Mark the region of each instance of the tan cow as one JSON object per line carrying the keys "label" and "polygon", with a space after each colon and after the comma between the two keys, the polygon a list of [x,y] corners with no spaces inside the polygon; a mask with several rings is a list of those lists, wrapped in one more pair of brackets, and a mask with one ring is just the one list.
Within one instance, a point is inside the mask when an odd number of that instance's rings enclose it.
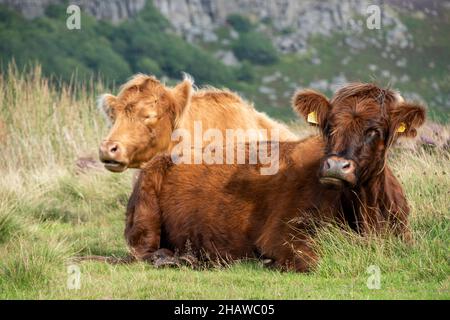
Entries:
{"label": "tan cow", "polygon": [[[296,136],[288,130],[286,126],[271,119],[263,113],[256,111],[254,107],[234,93],[229,91],[212,88],[197,90],[193,88],[193,81],[188,77],[173,88],[166,86],[152,76],[137,74],[121,87],[119,94],[115,96],[108,94],[103,95],[99,102],[99,106],[105,113],[112,124],[111,130],[100,146],[100,159],[108,170],[115,172],[121,172],[129,168],[138,168],[157,154],[161,152],[170,152],[174,146],[171,136],[174,130],[181,128],[193,133],[194,127],[194,121],[200,121],[204,130],[211,128],[220,129],[223,133],[227,129],[266,129],[269,139],[272,129],[278,129],[280,141],[287,141],[296,140]],[[248,136],[248,142],[252,139],[264,139],[260,136],[256,138]]]}

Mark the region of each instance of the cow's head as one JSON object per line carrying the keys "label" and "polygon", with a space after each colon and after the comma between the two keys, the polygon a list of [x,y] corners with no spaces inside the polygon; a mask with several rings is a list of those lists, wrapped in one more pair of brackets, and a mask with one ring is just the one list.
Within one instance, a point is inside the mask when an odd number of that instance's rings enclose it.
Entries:
{"label": "cow's head", "polygon": [[407,102],[397,93],[388,89],[383,89],[373,84],[354,83],[348,85],[337,91],[333,98],[329,101],[323,94],[310,90],[306,90],[296,93],[293,100],[294,109],[311,123],[317,124],[321,129],[325,143],[325,156],[322,160],[319,176],[321,183],[337,187],[349,186],[354,187],[362,184],[381,172],[385,165],[386,154],[389,147],[397,137],[402,136],[415,137],[417,128],[422,125],[425,119],[425,109],[418,104]]}
{"label": "cow's head", "polygon": [[99,101],[99,107],[106,115],[112,126],[109,133],[100,145],[99,152],[100,159],[108,170],[115,172],[121,172],[129,168],[138,168],[145,162],[149,160],[159,152],[166,151],[169,147],[172,132],[180,115],[190,102],[192,87],[192,81],[188,78],[173,88],[166,87],[153,77],[144,75],[138,74],[121,87],[120,93],[116,96],[108,94],[103,95]]}

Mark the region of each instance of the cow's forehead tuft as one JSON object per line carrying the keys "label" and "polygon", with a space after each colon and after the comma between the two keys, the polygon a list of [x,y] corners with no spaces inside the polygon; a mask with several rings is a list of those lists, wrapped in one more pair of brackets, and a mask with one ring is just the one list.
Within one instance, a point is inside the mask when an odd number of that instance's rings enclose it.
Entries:
{"label": "cow's forehead tuft", "polygon": [[384,117],[384,113],[383,109],[378,102],[374,99],[369,98],[361,99],[353,97],[348,98],[332,105],[331,111],[329,114],[329,118],[335,125],[339,125],[343,127],[351,126],[355,125],[351,123],[357,122],[360,124],[368,122],[378,122]]}

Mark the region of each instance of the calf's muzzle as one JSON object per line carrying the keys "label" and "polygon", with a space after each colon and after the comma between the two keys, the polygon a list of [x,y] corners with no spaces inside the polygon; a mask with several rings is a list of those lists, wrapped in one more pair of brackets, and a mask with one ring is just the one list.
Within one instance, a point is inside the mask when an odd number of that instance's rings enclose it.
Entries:
{"label": "calf's muzzle", "polygon": [[356,184],[356,178],[355,169],[356,167],[354,161],[340,157],[336,156],[331,156],[323,160],[320,175],[320,182],[324,184],[337,187],[341,187],[345,184],[354,185]]}

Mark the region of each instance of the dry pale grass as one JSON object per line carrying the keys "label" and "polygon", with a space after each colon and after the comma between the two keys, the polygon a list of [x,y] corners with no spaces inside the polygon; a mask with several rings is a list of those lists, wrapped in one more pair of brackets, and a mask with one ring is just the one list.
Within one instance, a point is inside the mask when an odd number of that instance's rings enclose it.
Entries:
{"label": "dry pale grass", "polygon": [[101,86],[92,84],[84,85],[60,84],[59,86],[51,85],[49,79],[41,77],[41,67],[36,67],[29,72],[21,73],[11,64],[7,73],[0,76],[0,143],[2,143],[2,151],[0,155],[0,171],[5,172],[25,172],[33,171],[40,172],[45,168],[66,167],[80,155],[95,152],[98,142],[105,131],[105,123],[96,110],[95,98],[98,92],[103,90]]}

